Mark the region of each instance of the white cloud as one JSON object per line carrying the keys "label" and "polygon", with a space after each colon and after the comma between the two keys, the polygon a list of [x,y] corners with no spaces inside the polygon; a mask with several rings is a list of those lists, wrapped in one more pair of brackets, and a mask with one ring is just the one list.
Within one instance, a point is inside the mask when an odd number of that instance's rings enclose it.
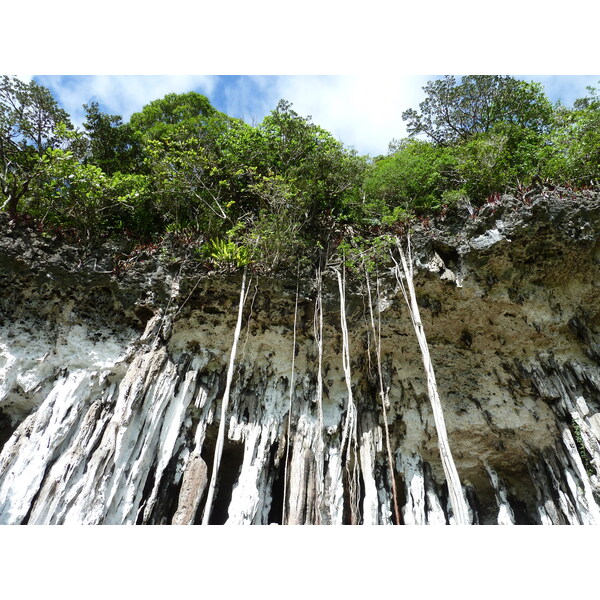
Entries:
{"label": "white cloud", "polygon": [[224,77],[220,80],[219,109],[231,116],[243,119],[246,123],[255,124],[263,119],[268,113],[274,109],[278,100],[276,88],[279,77],[275,76],[244,76],[237,78]]}
{"label": "white cloud", "polygon": [[[402,119],[402,113],[409,108],[417,109],[424,96],[422,88],[433,76],[377,73],[366,75],[337,75],[333,76],[301,75],[278,76],[272,75],[230,77],[173,75],[167,76],[47,76],[35,77],[38,82],[50,88],[60,104],[72,117],[73,123],[80,125],[84,118],[83,104],[95,100],[101,104],[103,110],[111,114],[119,114],[125,119],[151,101],[171,92],[181,93],[192,90],[205,94],[216,108],[252,124],[259,122],[276,106],[280,98],[292,102],[294,110],[303,116],[312,116],[313,122],[327,130],[348,146],[353,146],[360,153],[374,156],[386,153],[389,142],[406,136],[405,123]],[[585,85],[596,84],[599,76],[523,76],[542,82],[550,99],[555,102],[559,97],[569,106],[574,99],[585,95]]]}
{"label": "white cloud", "polygon": [[301,76],[279,77],[277,84],[277,91],[280,97],[292,102],[294,110],[304,116],[311,115],[314,122],[330,132],[347,145],[355,147],[359,153],[375,155],[386,153],[389,142],[395,138],[406,137],[405,123],[402,119],[402,112],[410,108],[416,108],[423,99],[422,88],[431,77],[427,76],[378,74],[376,75],[351,75],[320,77],[316,76]]}
{"label": "white cloud", "polygon": [[525,76],[524,79],[535,81],[541,83],[548,98],[553,102],[560,99],[563,105],[567,106],[571,106],[576,99],[585,97],[587,94],[586,86],[598,87],[600,75],[573,75],[567,76],[545,75],[537,76]]}
{"label": "white cloud", "polygon": [[249,123],[257,123],[276,107],[278,100],[284,99],[292,103],[294,110],[302,116],[311,116],[314,123],[324,128],[348,146],[354,147],[359,153],[375,155],[387,153],[389,141],[406,136],[405,124],[401,117],[402,112],[410,108],[416,108],[423,99],[422,88],[431,77],[408,75],[391,76],[383,74],[372,75],[339,75],[333,76],[299,75],[248,76],[220,79],[214,98],[210,99],[221,110],[232,116],[242,118]]}
{"label": "white cloud", "polygon": [[40,84],[50,88],[58,102],[71,116],[74,123],[79,125],[84,119],[83,104],[94,100],[100,103],[106,113],[121,115],[126,121],[132,113],[140,110],[145,104],[172,92],[181,93],[193,90],[201,90],[209,96],[215,88],[217,78],[212,76],[196,76],[174,75],[164,76],[92,75],[90,76],[41,76],[35,78]]}

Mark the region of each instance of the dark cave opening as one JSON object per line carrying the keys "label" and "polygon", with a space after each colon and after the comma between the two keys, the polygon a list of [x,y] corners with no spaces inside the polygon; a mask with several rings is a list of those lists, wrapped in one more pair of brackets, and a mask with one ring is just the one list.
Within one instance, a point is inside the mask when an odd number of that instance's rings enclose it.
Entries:
{"label": "dark cave opening", "polygon": [[[213,504],[209,521],[209,525],[221,525],[226,523],[233,490],[240,474],[244,456],[244,447],[243,443],[230,440],[225,436],[216,485],[216,492],[213,498]],[[201,455],[208,467],[207,480],[211,481],[218,425],[214,424],[207,432]],[[197,510],[194,524],[201,524],[206,502],[206,493]]]}
{"label": "dark cave opening", "polygon": [[150,469],[144,485],[144,488],[142,494],[142,499],[138,513],[136,521],[136,525],[144,524],[143,513],[144,515],[144,508],[153,488],[155,479],[155,472],[156,466],[154,462]]}
{"label": "dark cave opening", "polygon": [[10,438],[16,429],[18,425],[13,425],[12,419],[0,409],[0,453],[6,443]]}
{"label": "dark cave opening", "polygon": [[509,494],[508,499],[509,504],[513,512],[515,519],[515,525],[528,525],[535,524],[535,522],[530,515],[525,502],[522,501]]}
{"label": "dark cave opening", "polygon": [[[159,485],[156,502],[146,523],[156,525],[171,524],[174,515],[178,508],[179,496],[181,488],[181,476],[177,482],[177,465],[179,458],[177,453],[170,460],[162,475]],[[144,498],[146,499],[150,494],[154,485],[155,475],[155,466],[153,466],[144,490]],[[143,518],[143,509],[138,517],[137,525]]]}
{"label": "dark cave opening", "polygon": [[285,485],[285,461],[281,458],[276,467],[275,464],[278,447],[278,443],[274,443],[271,449],[270,463],[269,466],[270,470],[275,472],[273,479],[272,489],[271,493],[272,499],[268,519],[268,524],[282,524],[283,516],[284,489]]}

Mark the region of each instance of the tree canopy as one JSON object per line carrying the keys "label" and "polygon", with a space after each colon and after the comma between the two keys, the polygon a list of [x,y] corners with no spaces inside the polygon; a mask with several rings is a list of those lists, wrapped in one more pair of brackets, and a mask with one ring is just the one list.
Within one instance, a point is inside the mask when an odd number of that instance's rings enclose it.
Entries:
{"label": "tree canopy", "polygon": [[99,166],[106,174],[111,175],[117,172],[127,172],[136,169],[136,161],[140,161],[140,141],[133,134],[132,125],[123,123],[121,116],[104,114],[100,109],[98,102],[93,101],[83,105],[86,115],[86,119],[83,125],[88,143],[88,151],[85,162]]}
{"label": "tree canopy", "polygon": [[16,214],[19,202],[29,191],[36,179],[43,173],[45,152],[60,145],[67,138],[66,130],[72,128],[68,114],[60,108],[48,89],[39,85],[34,81],[26,83],[15,77],[2,76],[0,87],[0,191],[3,201],[2,207],[12,214]]}
{"label": "tree canopy", "polygon": [[40,227],[62,228],[85,242],[115,234],[139,242],[176,237],[193,245],[197,260],[225,269],[251,264],[253,268],[269,272],[295,264],[314,264],[342,249],[377,247],[379,237],[413,218],[426,216],[450,208],[462,197],[477,206],[493,195],[527,189],[534,185],[598,186],[600,182],[600,95],[594,87],[571,107],[550,104],[540,85],[507,76],[471,75],[458,78],[450,75],[427,83],[420,108],[403,111],[410,137],[392,143],[387,157],[360,156],[283,99],[260,123],[249,124],[218,111],[205,96],[195,92],[169,94],[142,107],[125,122],[121,116],[106,114],[94,100],[84,105],[85,120],[78,131],[46,87],[3,76],[0,87],[0,206],[14,217],[25,213],[38,220]]}
{"label": "tree canopy", "polygon": [[497,124],[511,124],[541,132],[550,125],[552,114],[552,106],[545,96],[540,84],[522,81],[508,76],[486,75],[470,75],[461,78],[460,84],[453,75],[428,82],[424,89],[427,98],[420,104],[420,113],[413,109],[406,110],[402,116],[407,122],[407,130],[410,135],[425,134],[429,139],[438,144],[450,144],[466,140],[475,135],[488,133]]}

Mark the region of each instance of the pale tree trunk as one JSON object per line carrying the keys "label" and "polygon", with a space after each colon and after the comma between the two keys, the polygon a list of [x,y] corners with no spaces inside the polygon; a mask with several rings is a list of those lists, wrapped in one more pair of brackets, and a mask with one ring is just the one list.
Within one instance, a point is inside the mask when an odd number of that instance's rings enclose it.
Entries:
{"label": "pale tree trunk", "polygon": [[246,267],[243,273],[239,303],[238,315],[231,352],[226,381],[226,385],[222,401],[221,414],[217,440],[215,450],[211,478],[209,486],[207,499],[202,520],[202,525],[208,525],[210,518],[218,473],[223,450],[227,412],[238,342],[240,336],[244,304],[247,295],[246,290]]}
{"label": "pale tree trunk", "polygon": [[470,525],[468,508],[466,504],[457,470],[451,453],[442,409],[437,388],[434,370],[416,298],[413,280],[413,264],[411,250],[410,237],[407,237],[409,258],[408,264],[401,245],[397,239],[397,247],[399,252],[404,280],[399,275],[400,268],[395,259],[396,267],[395,274],[407,304],[422,356],[426,377],[428,393],[432,408],[437,433],[442,464],[448,485],[450,500],[456,524]]}

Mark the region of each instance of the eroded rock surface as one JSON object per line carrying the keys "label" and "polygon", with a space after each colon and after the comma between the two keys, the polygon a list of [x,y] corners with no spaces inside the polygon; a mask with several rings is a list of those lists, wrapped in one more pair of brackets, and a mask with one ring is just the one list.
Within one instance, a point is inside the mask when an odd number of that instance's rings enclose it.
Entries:
{"label": "eroded rock surface", "polygon": [[[237,311],[240,276],[196,275],[179,264],[149,257],[125,270],[116,270],[114,247],[85,252],[12,225],[2,215],[5,234],[0,244],[0,523],[200,523],[204,510]],[[452,215],[418,226],[412,235],[417,267],[415,285],[439,388],[451,447],[473,524],[600,524],[600,195],[552,191],[522,201],[507,197],[472,214]],[[388,461],[373,337],[362,280],[348,280],[345,300],[353,400],[356,406],[356,464],[347,465],[342,444],[349,399],[344,371],[339,291],[334,273],[323,276],[322,402],[318,393],[318,350],[315,340],[315,281],[301,279],[295,349],[293,344],[296,279],[251,278],[228,410],[226,437],[211,522],[234,524],[301,523],[340,524],[344,523],[389,524],[394,522],[391,472],[395,480],[403,524],[441,524],[453,522],[418,346],[404,301],[392,273],[382,273],[374,302],[376,320],[381,323],[381,356],[393,466]]]}

